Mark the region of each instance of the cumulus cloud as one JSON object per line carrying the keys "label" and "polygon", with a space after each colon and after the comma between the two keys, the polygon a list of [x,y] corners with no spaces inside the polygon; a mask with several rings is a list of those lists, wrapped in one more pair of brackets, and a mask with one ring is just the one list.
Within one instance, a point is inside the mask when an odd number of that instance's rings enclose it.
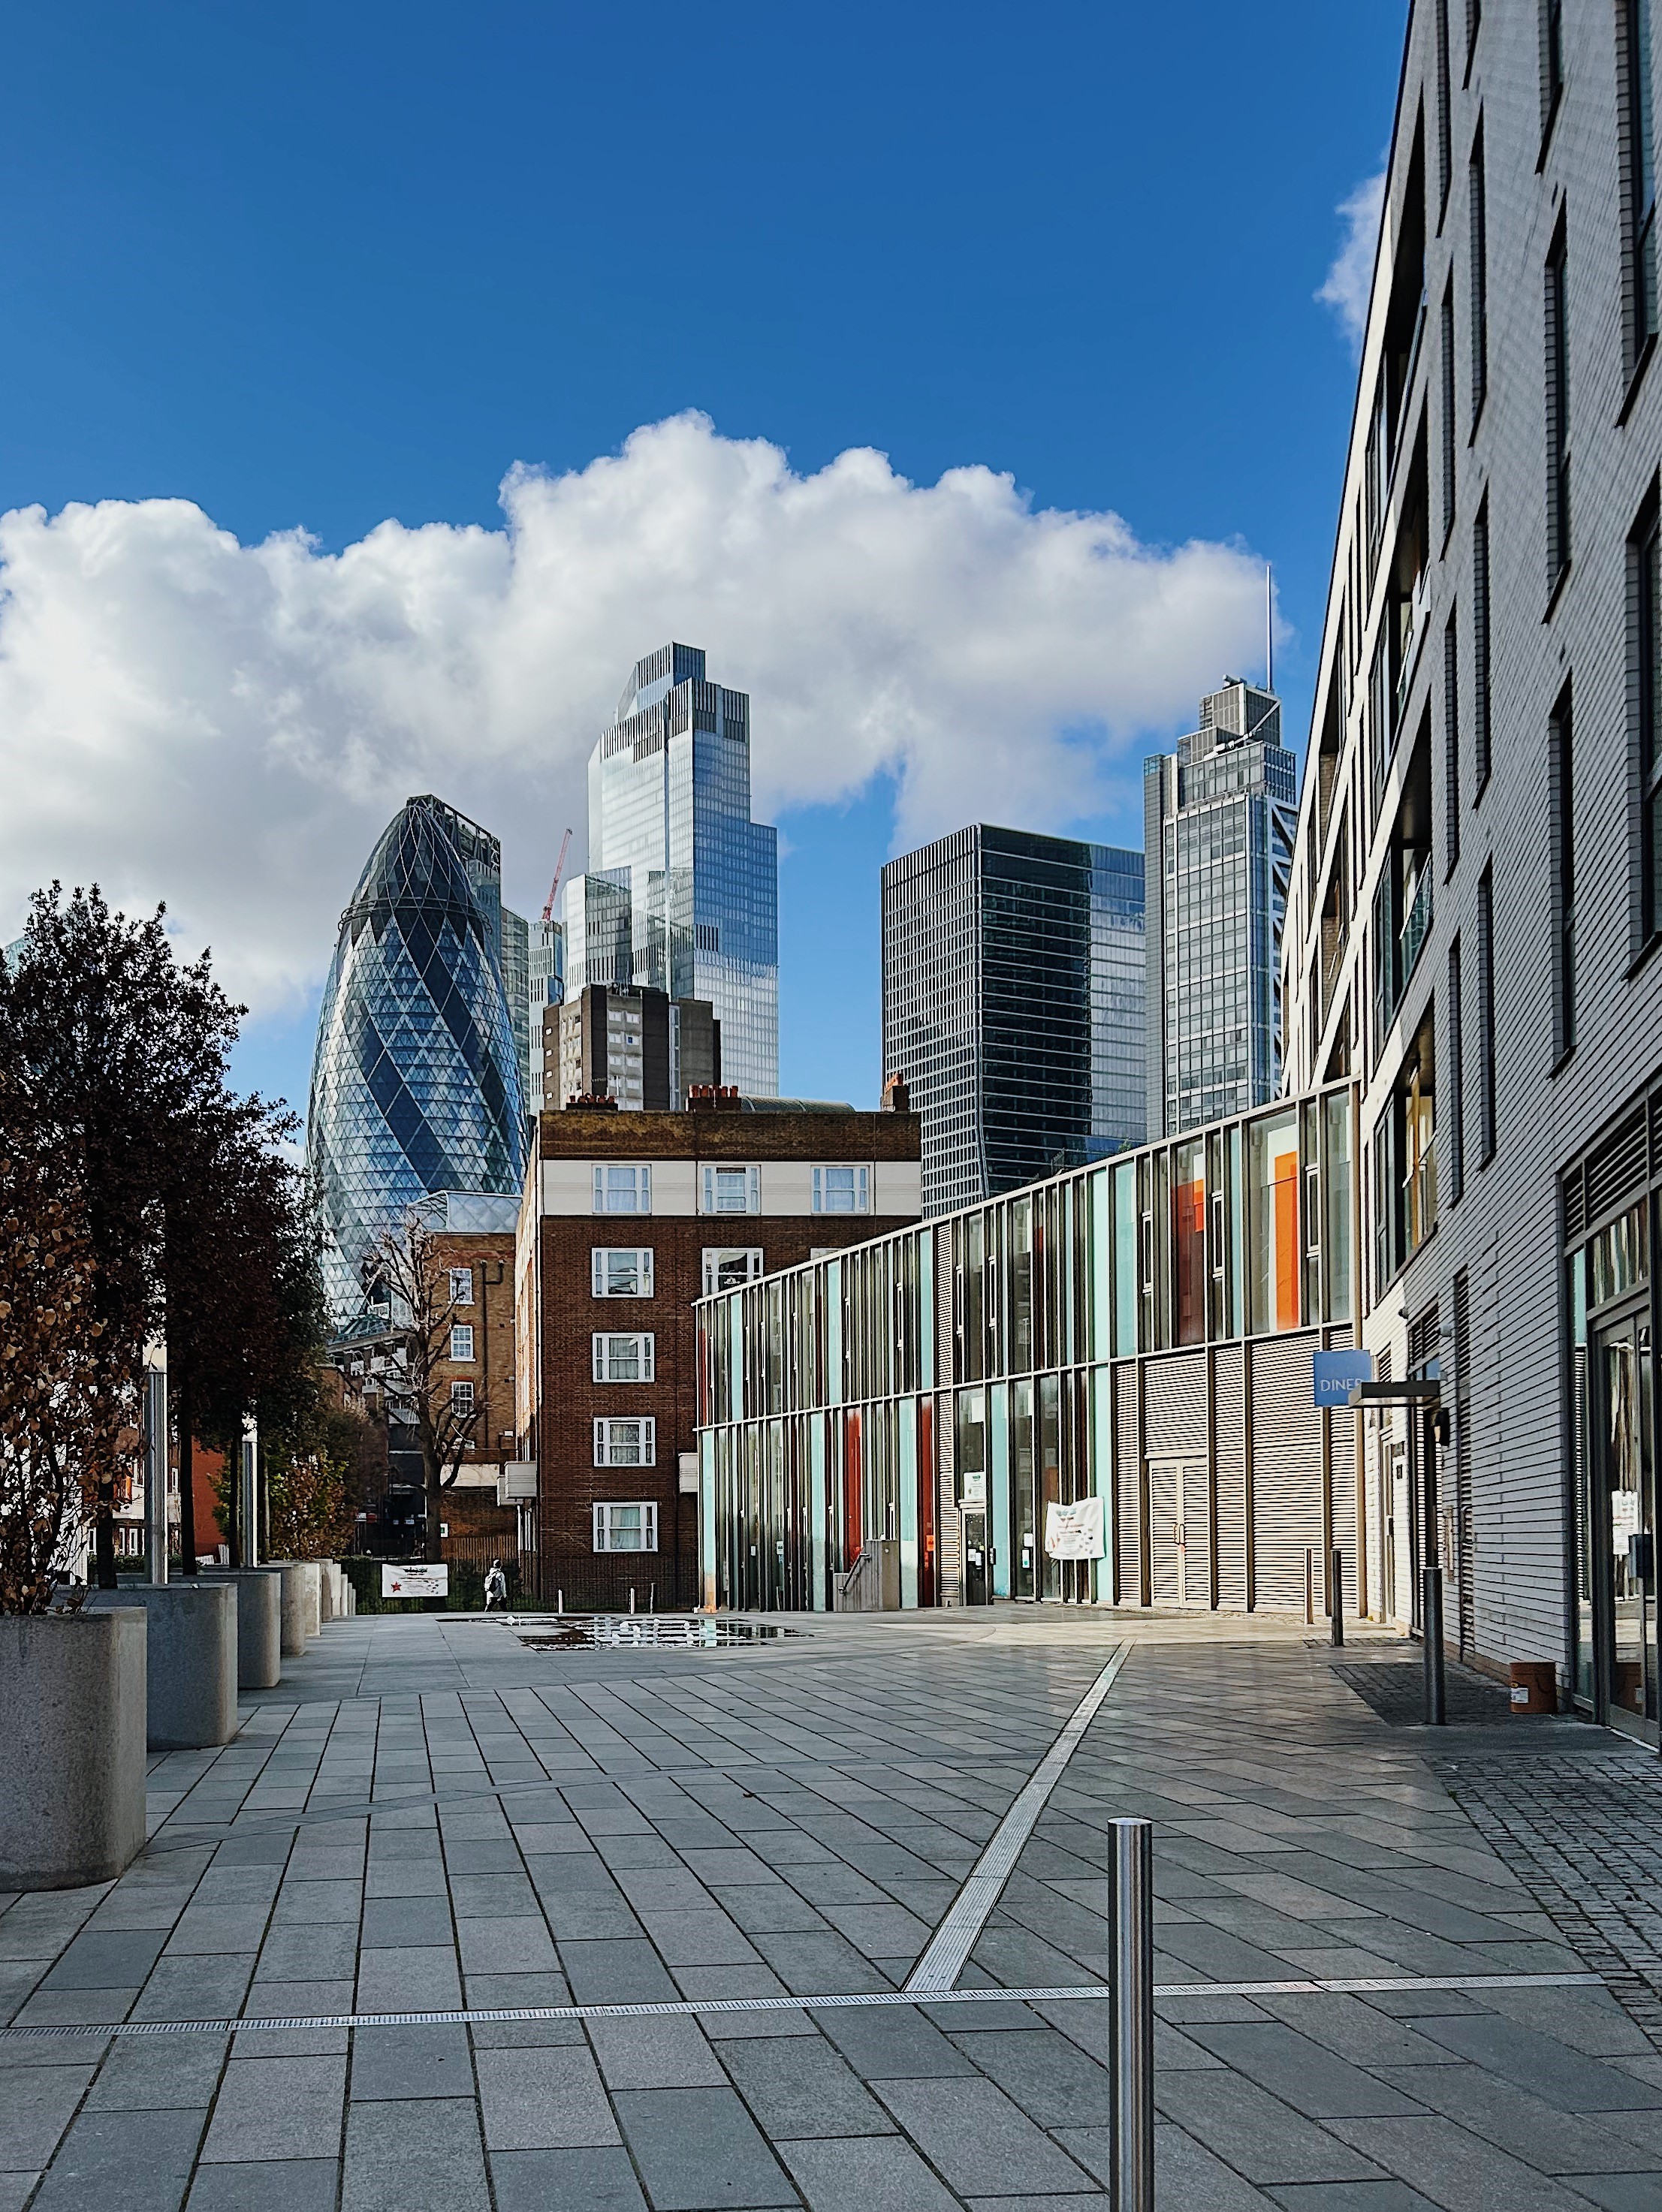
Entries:
{"label": "cumulus cloud", "polygon": [[164,898],[187,947],[210,942],[228,984],[261,1012],[292,1006],[327,966],[338,916],[375,834],[409,793],[434,789],[502,836],[508,897],[536,911],[565,823],[581,857],[587,755],[636,658],[672,637],[708,647],[712,677],[752,694],[757,812],[850,797],[880,771],[897,780],[898,836],[911,842],[985,814],[1034,827],[1062,827],[1111,801],[1148,737],[1168,737],[1227,669],[1256,665],[1262,625],[1262,567],[1237,546],[1148,547],[1113,514],[1034,510],[1008,477],[974,465],[914,486],[873,450],[851,450],[805,477],[770,442],[726,439],[693,414],[636,431],[618,453],[561,477],[517,467],[502,486],[504,528],[384,524],[337,556],[295,532],[246,547],[182,500],[19,510],[0,518],[0,939],[11,933],[28,889],[49,877],[97,881],[131,911]]}
{"label": "cumulus cloud", "polygon": [[1346,226],[1340,250],[1313,297],[1333,310],[1354,350],[1360,352],[1364,337],[1386,184],[1384,170],[1363,180],[1336,210]]}

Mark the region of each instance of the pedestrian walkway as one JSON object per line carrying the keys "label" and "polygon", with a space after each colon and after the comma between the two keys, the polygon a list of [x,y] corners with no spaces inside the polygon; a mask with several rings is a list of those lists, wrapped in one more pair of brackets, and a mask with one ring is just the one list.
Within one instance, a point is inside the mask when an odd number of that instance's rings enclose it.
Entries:
{"label": "pedestrian walkway", "polygon": [[[530,1651],[498,1621],[384,1615],[333,1625],[224,1750],[155,1761],[149,1849],[118,1884],[0,1903],[0,2212],[101,2203],[131,2212],[642,2212],[1106,2208],[1107,2010],[1096,1990],[1108,1972],[1110,1822],[1135,1814],[1156,1823],[1159,2201],[1172,2212],[1662,2209],[1662,2033],[1653,2018],[1659,1780],[1655,1762],[1604,1733],[1556,1721],[1430,1732],[1386,1725],[1292,1626],[1043,1612],[811,1620],[778,1644],[699,1652]],[[1120,1645],[1129,1645],[948,1992],[902,1995],[990,1840]]]}

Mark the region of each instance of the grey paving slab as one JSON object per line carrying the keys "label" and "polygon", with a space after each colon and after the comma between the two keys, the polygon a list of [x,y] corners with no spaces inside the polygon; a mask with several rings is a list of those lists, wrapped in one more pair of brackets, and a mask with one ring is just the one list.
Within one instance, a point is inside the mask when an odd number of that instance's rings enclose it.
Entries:
{"label": "grey paving slab", "polygon": [[85,2094],[94,2069],[91,2062],[68,2065],[0,2068],[0,2171],[39,2170],[47,2163]]}
{"label": "grey paving slab", "polygon": [[608,2148],[496,2154],[490,2160],[497,2212],[647,2212],[647,2204],[626,2148]]}
{"label": "grey paving slab", "polygon": [[[112,2042],[87,2097],[88,2110],[126,2111],[206,2108],[212,2101],[230,2043],[229,2037],[197,2035],[153,2039],[120,2039]],[[3,2112],[8,2092],[0,2087],[0,2112]]]}
{"label": "grey paving slab", "polygon": [[456,2100],[472,2096],[474,2086],[467,2029],[460,2024],[435,2024],[358,2030],[353,2039],[350,2094],[353,2101]]}
{"label": "grey paving slab", "polygon": [[1425,2036],[1564,2112],[1612,2112],[1662,2108],[1662,2089],[1650,2087],[1617,2068],[1583,2056],[1544,2033],[1492,2015],[1477,2014],[1460,2019],[1425,2023]]}
{"label": "grey paving slab", "polygon": [[792,2191],[767,2142],[734,2090],[712,2087],[621,2092],[613,2100],[624,2136],[655,2212],[706,2212],[706,2207],[772,2208],[790,2203]]}
{"label": "grey paving slab", "polygon": [[1662,2161],[1662,2130],[1657,2146],[1639,2144],[1614,2131],[1604,2117],[1571,2113],[1547,2105],[1483,2069],[1468,2063],[1386,2069],[1385,2077],[1420,2104],[1501,2147],[1543,2172],[1563,2177],[1580,2173],[1644,2172]]}
{"label": "grey paving slab", "polygon": [[1088,2124],[1095,2115],[1105,2124],[1111,2112],[1111,2078],[1105,2068],[1060,2033],[1036,2023],[1024,2030],[964,2033],[953,2039],[977,2069],[996,2082],[1030,2118],[1045,2128]]}
{"label": "grey paving slab", "polygon": [[232,2058],[226,2067],[201,2156],[204,2163],[304,2160],[315,2154],[319,2145],[338,2142],[347,2067],[344,2057],[327,2057]]}
{"label": "grey paving slab", "polygon": [[1197,2026],[1191,2032],[1195,2041],[1307,2117],[1403,2116],[1419,2109],[1414,2100],[1285,2025],[1267,2022]]}
{"label": "grey paving slab", "polygon": [[88,2206],[119,2204],[123,2212],[177,2212],[184,2199],[207,2114],[200,2110],[153,2112],[82,2112],[63,2139],[32,2203],[45,2212],[85,2212]]}
{"label": "grey paving slab", "polygon": [[910,2145],[896,2136],[886,2138],[799,2142],[782,2146],[782,2156],[810,2212],[953,2212],[958,2201]]}
{"label": "grey paving slab", "polygon": [[587,2023],[587,2033],[606,2086],[612,2090],[722,2086],[728,2077],[699,2021],[681,2016],[640,2019],[595,2019]]}
{"label": "grey paving slab", "polygon": [[1185,2071],[1156,2081],[1157,2109],[1252,2183],[1333,2182],[1383,2178],[1380,2166],[1360,2153],[1354,2143],[1300,2114],[1262,2087],[1226,2069],[1211,2072]]}
{"label": "grey paving slab", "polygon": [[490,2152],[602,2148],[617,2142],[619,2135],[590,2051],[580,2046],[482,2050],[477,2053],[476,2064],[484,2140]]}
{"label": "grey paving slab", "polygon": [[1087,2185],[1087,2178],[994,2081],[977,2076],[886,2081],[876,2086],[881,2101],[952,2187],[961,2192],[1075,2191]]}
{"label": "grey paving slab", "polygon": [[893,2132],[895,2124],[831,2045],[819,2038],[754,2038],[732,2042],[722,2048],[722,2062],[764,2135],[774,2143],[807,2137],[855,2136]]}
{"label": "grey paving slab", "polygon": [[1580,2190],[1545,2176],[1481,2137],[1439,2116],[1415,2118],[1336,2120],[1332,2129],[1386,2170],[1424,2192],[1449,2212],[1576,2212],[1587,2200]]}
{"label": "grey paving slab", "polygon": [[352,2102],[348,2109],[339,2212],[490,2212],[488,2186],[476,2105],[471,2097],[449,2100]]}

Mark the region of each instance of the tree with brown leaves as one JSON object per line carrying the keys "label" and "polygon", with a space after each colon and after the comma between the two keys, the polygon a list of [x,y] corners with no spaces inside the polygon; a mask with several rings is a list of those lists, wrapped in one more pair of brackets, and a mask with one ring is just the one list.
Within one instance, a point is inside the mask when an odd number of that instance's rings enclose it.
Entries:
{"label": "tree with brown leaves", "polygon": [[48,1144],[15,1079],[0,1071],[0,1614],[40,1613],[50,1608],[54,1583],[72,1567],[94,1512],[100,1471],[117,1457],[123,1426],[136,1409],[136,1372],[125,1392],[107,1389],[102,1358],[103,1324],[94,1310],[96,1281],[86,1191],[74,1159]]}

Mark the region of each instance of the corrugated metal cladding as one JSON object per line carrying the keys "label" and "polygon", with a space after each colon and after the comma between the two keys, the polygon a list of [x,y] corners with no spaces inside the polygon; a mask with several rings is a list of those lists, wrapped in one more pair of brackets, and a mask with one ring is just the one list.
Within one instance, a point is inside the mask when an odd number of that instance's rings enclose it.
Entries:
{"label": "corrugated metal cladding", "polygon": [[1113,1376],[1115,1415],[1114,1531],[1115,1595],[1117,1603],[1134,1606],[1142,1602],[1141,1419],[1138,1401],[1138,1374],[1135,1366],[1121,1366]]}
{"label": "corrugated metal cladding", "polygon": [[1306,1548],[1313,1548],[1318,1564],[1324,1546],[1321,1416],[1315,1407],[1310,1376],[1312,1338],[1259,1340],[1251,1349],[1253,1600],[1257,1610],[1302,1610],[1306,1601]]}
{"label": "corrugated metal cladding", "polygon": [[1204,1462],[1208,1454],[1208,1435],[1207,1354],[1199,1351],[1149,1361],[1146,1368],[1145,1395],[1146,1451],[1150,1459],[1172,1455],[1196,1455]]}
{"label": "corrugated metal cladding", "polygon": [[[1314,1407],[1311,1370],[1314,1331],[1149,1360],[1143,1364],[1141,1448],[1135,1370],[1116,1370],[1115,1530],[1117,1602],[1172,1607],[1302,1612],[1306,1601],[1306,1549],[1313,1555],[1316,1607],[1325,1610],[1329,1552],[1335,1543],[1343,1551],[1344,1607],[1354,1613],[1357,1601],[1358,1482],[1355,1415],[1333,1413],[1325,1451],[1321,1413]],[[1328,1332],[1332,1348],[1348,1348],[1354,1332],[1339,1327]],[[1146,1468],[1147,1524],[1141,1507]]]}
{"label": "corrugated metal cladding", "polygon": [[[1342,1567],[1344,1611],[1355,1613],[1359,1584],[1357,1546],[1360,1482],[1355,1414],[1336,1411],[1329,1415],[1329,1486],[1330,1499],[1330,1532],[1327,1540],[1329,1551],[1336,1545],[1343,1554]],[[1354,1330],[1341,1325],[1329,1329],[1327,1340],[1330,1349],[1347,1350],[1354,1347]]]}
{"label": "corrugated metal cladding", "polygon": [[1214,1353],[1214,1415],[1217,1602],[1221,1610],[1245,1611],[1247,1601],[1247,1550],[1246,1446],[1244,1352],[1239,1345],[1220,1346]]}

